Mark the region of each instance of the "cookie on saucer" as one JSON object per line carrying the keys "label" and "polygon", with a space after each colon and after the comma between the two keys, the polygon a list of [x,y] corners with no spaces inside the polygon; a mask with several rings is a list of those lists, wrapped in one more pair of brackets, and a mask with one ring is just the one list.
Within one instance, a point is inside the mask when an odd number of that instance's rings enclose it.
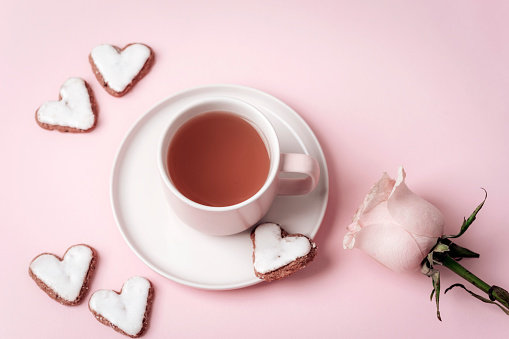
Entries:
{"label": "cookie on saucer", "polygon": [[302,234],[288,234],[279,224],[268,222],[256,226],[251,233],[251,238],[253,245],[253,263],[256,276],[268,282],[282,279],[290,275],[303,268],[315,258],[317,253],[317,246],[310,238]]}

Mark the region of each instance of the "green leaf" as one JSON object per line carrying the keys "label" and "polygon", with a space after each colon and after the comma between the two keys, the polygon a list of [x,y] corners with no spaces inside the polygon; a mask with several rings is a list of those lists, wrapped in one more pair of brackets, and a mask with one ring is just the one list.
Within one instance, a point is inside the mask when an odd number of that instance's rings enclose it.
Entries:
{"label": "green leaf", "polygon": [[450,250],[449,245],[441,242],[440,242],[434,247],[433,252],[441,253],[446,252]]}
{"label": "green leaf", "polygon": [[455,287],[461,287],[471,295],[479,300],[480,300],[486,303],[493,304],[499,307],[502,311],[508,315],[509,315],[509,309],[492,300],[488,299],[476,294],[467,289],[464,285],[460,284],[454,284],[445,290],[444,294],[445,294],[450,290]]}
{"label": "green leaf", "polygon": [[430,252],[429,252],[426,258],[428,263],[429,263],[429,267],[432,268],[432,266],[434,263],[433,253],[435,252],[432,251]]}
{"label": "green leaf", "polygon": [[485,193],[485,197],[481,204],[480,203],[471,215],[470,215],[468,219],[463,218],[465,219],[461,227],[460,232],[456,235],[449,235],[441,237],[444,239],[449,238],[457,238],[464,234],[476,218],[477,213],[478,213],[483,206],[487,198],[487,191],[483,188],[481,189],[483,189]]}
{"label": "green leaf", "polygon": [[[427,276],[432,278],[433,289],[430,296],[430,302],[433,298],[435,296],[437,312],[437,318],[442,322],[439,309],[440,282],[440,273],[438,270],[433,268],[432,264],[427,257],[422,261],[421,272]],[[431,255],[434,252],[430,252]],[[431,256],[431,260],[433,260],[432,258]]]}
{"label": "green leaf", "polygon": [[509,292],[506,290],[498,286],[493,285],[490,289],[489,292],[489,296],[490,300],[494,301],[497,300],[503,304],[506,308],[509,306]]}
{"label": "green leaf", "polygon": [[437,318],[441,321],[442,321],[439,309],[440,284],[440,273],[438,270],[431,268],[425,274],[430,277],[432,278],[433,289],[430,296],[430,302],[433,298],[435,295],[435,299],[437,311]]}
{"label": "green leaf", "polygon": [[442,321],[439,308],[439,304],[440,286],[440,273],[439,271],[434,269],[433,272],[434,270],[432,277],[433,285],[435,293],[435,297],[437,312],[437,316],[438,320]]}
{"label": "green leaf", "polygon": [[449,256],[456,260],[458,260],[462,258],[479,258],[480,255],[468,249],[451,242],[449,246]]}

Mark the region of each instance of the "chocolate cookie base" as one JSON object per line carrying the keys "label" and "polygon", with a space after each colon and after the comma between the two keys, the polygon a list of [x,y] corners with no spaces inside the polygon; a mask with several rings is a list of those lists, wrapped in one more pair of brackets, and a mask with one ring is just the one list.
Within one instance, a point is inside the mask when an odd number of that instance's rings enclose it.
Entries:
{"label": "chocolate cookie base", "polygon": [[[138,333],[134,335],[131,335],[125,332],[117,326],[113,324],[106,318],[100,314],[91,309],[89,304],[89,309],[98,321],[107,326],[111,327],[116,331],[132,338],[137,338],[142,336],[146,331],[149,325],[149,321],[153,302],[154,298],[154,291],[152,283],[149,280],[150,287],[147,298],[147,305],[145,311],[144,318],[142,323],[142,327]],[[120,292],[112,291],[119,295],[122,293],[122,289]]]}
{"label": "chocolate cookie base", "polygon": [[[52,288],[47,285],[40,279],[34,274],[30,267],[28,271],[30,276],[43,291],[52,299],[64,305],[69,306],[75,306],[81,303],[83,299],[86,295],[89,289],[89,285],[96,267],[98,256],[97,258],[97,253],[94,248],[84,244],[79,244],[70,247],[65,253],[63,257],[65,257],[65,255],[69,249],[75,246],[85,246],[91,249],[92,253],[92,259],[90,263],[89,268],[85,277],[79,294],[76,299],[72,300],[68,300],[63,298],[55,292]],[[36,259],[42,255],[47,255],[47,254],[55,256],[61,262],[63,259],[51,253],[42,253],[35,257],[32,262]]]}
{"label": "chocolate cookie base", "polygon": [[[60,132],[79,133],[86,133],[91,131],[95,128],[97,124],[98,112],[98,105],[92,90],[90,86],[87,82],[83,80],[87,89],[88,93],[93,114],[94,114],[94,124],[90,128],[85,130],[71,127],[68,126],[54,125],[40,122],[38,119],[38,113],[39,109],[38,108],[35,114],[35,118],[38,125],[44,129],[49,130],[56,130]],[[63,99],[59,94],[59,101]]]}
{"label": "chocolate cookie base", "polygon": [[[259,278],[265,281],[269,282],[279,280],[289,276],[294,273],[301,269],[305,268],[307,264],[314,260],[316,256],[317,252],[317,247],[315,243],[308,237],[302,234],[289,234],[277,223],[281,231],[281,237],[284,238],[288,236],[295,237],[304,237],[310,242],[311,248],[307,255],[298,258],[290,263],[275,270],[269,272],[263,273],[259,272],[254,269],[255,275]],[[255,234],[256,226],[252,231],[250,236],[253,244],[253,264],[255,259]]]}
{"label": "chocolate cookie base", "polygon": [[[89,56],[89,61],[92,67],[93,72],[101,85],[110,95],[117,97],[121,97],[128,93],[133,87],[137,83],[149,72],[155,60],[155,56],[153,50],[149,46],[142,44],[150,49],[150,55],[143,67],[133,80],[126,87],[122,92],[118,92],[111,88],[105,80],[95,64],[95,63],[90,53]],[[128,47],[136,43],[130,43],[121,49],[116,46],[112,46],[120,53]]]}

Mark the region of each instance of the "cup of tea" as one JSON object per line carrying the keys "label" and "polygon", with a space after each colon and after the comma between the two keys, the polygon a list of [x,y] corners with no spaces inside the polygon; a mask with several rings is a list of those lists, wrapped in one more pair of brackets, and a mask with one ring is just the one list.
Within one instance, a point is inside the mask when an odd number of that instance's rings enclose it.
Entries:
{"label": "cup of tea", "polygon": [[[313,191],[319,181],[320,171],[317,161],[309,155],[296,153],[281,153],[277,133],[265,115],[253,105],[238,99],[227,97],[211,97],[193,103],[180,109],[171,119],[163,131],[158,146],[158,166],[167,200],[172,209],[184,223],[197,230],[210,235],[230,235],[244,231],[257,223],[268,211],[276,195],[300,195]],[[299,174],[292,177],[281,177],[284,172]]]}

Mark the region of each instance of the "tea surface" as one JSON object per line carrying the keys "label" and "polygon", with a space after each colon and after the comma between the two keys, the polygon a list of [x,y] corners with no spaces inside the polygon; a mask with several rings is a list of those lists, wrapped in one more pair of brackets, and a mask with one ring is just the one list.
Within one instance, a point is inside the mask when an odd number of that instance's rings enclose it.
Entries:
{"label": "tea surface", "polygon": [[264,142],[254,127],[247,121],[231,113],[218,111],[205,113],[192,118],[183,124],[176,133],[170,144],[168,152],[168,165],[169,175],[174,185],[184,196],[200,204],[211,206],[230,206],[246,200],[258,192],[267,179],[270,163],[269,155]]}

